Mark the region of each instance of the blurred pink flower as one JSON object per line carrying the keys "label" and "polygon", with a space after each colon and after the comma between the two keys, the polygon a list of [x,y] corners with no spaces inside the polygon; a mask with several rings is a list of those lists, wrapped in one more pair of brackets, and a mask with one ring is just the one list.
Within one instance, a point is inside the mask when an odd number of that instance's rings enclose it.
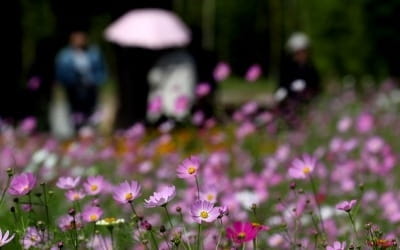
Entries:
{"label": "blurred pink flower", "polygon": [[189,107],[189,98],[187,96],[181,95],[175,101],[175,112],[180,113],[185,112]]}
{"label": "blurred pink flower", "polygon": [[300,179],[304,179],[311,175],[316,165],[316,158],[308,155],[304,155],[301,159],[295,159],[292,164],[289,170],[289,175],[291,178]]}
{"label": "blurred pink flower", "polygon": [[91,176],[89,177],[88,177],[86,182],[83,185],[85,190],[87,194],[92,195],[96,195],[100,193],[102,191],[104,183],[104,177],[100,176]]}
{"label": "blurred pink flower", "polygon": [[231,70],[229,64],[228,64],[225,62],[221,62],[217,64],[216,68],[215,68],[213,73],[214,79],[218,82],[220,82],[226,79],[230,74]]}
{"label": "blurred pink flower", "polygon": [[202,97],[206,96],[210,93],[211,89],[211,87],[208,83],[204,82],[205,83],[199,83],[196,88],[196,94],[198,97]]}
{"label": "blurred pink flower", "polygon": [[8,193],[15,196],[22,196],[27,194],[33,189],[36,184],[37,180],[35,176],[31,173],[21,173],[23,174],[13,176],[9,186]]}
{"label": "blurred pink flower", "polygon": [[37,76],[34,76],[30,78],[27,83],[27,88],[30,90],[34,91],[38,89],[40,87],[41,83],[41,78]]}
{"label": "blurred pink flower", "polygon": [[84,208],[84,209],[82,213],[82,217],[83,221],[88,222],[95,222],[99,220],[103,214],[103,210],[99,207],[95,206],[91,206]]}
{"label": "blurred pink flower", "polygon": [[152,98],[149,103],[148,107],[148,111],[151,113],[156,114],[161,112],[162,106],[162,100],[160,96],[155,96],[157,97]]}
{"label": "blurred pink flower", "polygon": [[74,178],[69,176],[67,177],[60,177],[57,182],[56,185],[58,188],[67,190],[75,188],[78,184],[80,180],[80,178],[79,176]]}
{"label": "blurred pink flower", "polygon": [[345,250],[346,248],[346,242],[342,242],[336,241],[332,244],[334,245],[328,246],[327,245],[326,250]]}
{"label": "blurred pink flower", "polygon": [[358,132],[362,133],[366,133],[370,131],[374,128],[374,117],[369,113],[361,113],[357,118],[356,128]]}
{"label": "blurred pink flower", "polygon": [[342,210],[346,212],[350,212],[353,207],[354,207],[357,202],[356,200],[353,200],[349,201],[343,201],[337,204],[336,207],[338,210]]}
{"label": "blurred pink flower", "polygon": [[73,201],[78,201],[84,198],[85,197],[85,193],[81,190],[69,190],[65,193],[65,197],[66,196],[68,200]]}
{"label": "blurred pink flower", "polygon": [[253,82],[255,81],[261,76],[262,72],[261,66],[258,64],[252,64],[254,65],[250,66],[246,73],[246,75],[245,77],[248,82]]}

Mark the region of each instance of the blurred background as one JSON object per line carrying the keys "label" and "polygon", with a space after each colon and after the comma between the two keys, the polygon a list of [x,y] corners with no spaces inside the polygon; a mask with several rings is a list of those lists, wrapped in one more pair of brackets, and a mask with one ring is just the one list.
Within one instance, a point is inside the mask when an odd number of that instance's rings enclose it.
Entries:
{"label": "blurred background", "polygon": [[[6,2],[7,17],[3,21],[5,43],[3,50],[3,87],[0,100],[0,116],[16,120],[32,115],[37,115],[37,106],[49,106],[49,100],[59,94],[51,85],[39,95],[32,95],[32,91],[26,90],[27,84],[38,71],[51,78],[54,71],[54,59],[58,51],[67,44],[70,33],[75,30],[85,30],[91,42],[99,46],[105,57],[108,75],[106,84],[101,87],[101,101],[110,106],[116,105],[118,98],[116,87],[117,75],[116,54],[112,44],[104,39],[104,31],[107,26],[129,10],[145,8],[157,8],[173,11],[190,28],[192,40],[187,50],[198,60],[203,60],[203,64],[207,64],[208,60],[214,63],[227,62],[230,66],[231,73],[229,78],[219,85],[220,98],[228,105],[254,98],[264,100],[278,87],[280,67],[286,52],[286,42],[292,33],[298,31],[304,32],[309,37],[313,63],[318,71],[324,88],[329,85],[338,85],[348,82],[362,89],[363,84],[378,84],[389,77],[396,80],[400,75],[400,23],[397,19],[400,15],[400,0],[356,0],[352,1],[320,0],[251,0],[243,1],[221,0],[142,0],[128,1],[116,0],[112,1],[42,0],[16,0]],[[252,84],[245,83],[244,76],[251,65],[260,65],[262,72],[262,77]]]}

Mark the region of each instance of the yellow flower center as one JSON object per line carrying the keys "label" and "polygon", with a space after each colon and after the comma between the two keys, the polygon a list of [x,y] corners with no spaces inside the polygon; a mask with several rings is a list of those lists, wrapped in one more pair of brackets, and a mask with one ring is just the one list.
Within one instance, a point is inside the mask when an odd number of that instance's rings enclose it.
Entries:
{"label": "yellow flower center", "polygon": [[244,232],[239,232],[237,236],[239,239],[244,239],[246,237],[246,233]]}
{"label": "yellow flower center", "polygon": [[132,193],[127,193],[125,196],[125,200],[129,201],[133,200],[134,197]]}
{"label": "yellow flower center", "polygon": [[73,200],[79,200],[80,199],[80,195],[77,193],[76,192],[73,196]]}
{"label": "yellow flower center", "polygon": [[196,168],[194,167],[189,167],[188,169],[188,173],[191,175],[195,173],[196,172]]}
{"label": "yellow flower center", "polygon": [[208,194],[206,198],[207,198],[208,201],[212,201],[214,199],[214,195],[210,194]]}
{"label": "yellow flower center", "polygon": [[261,224],[254,222],[252,224],[253,227],[257,227],[256,228],[261,226]]}
{"label": "yellow flower center", "polygon": [[98,216],[94,214],[89,216],[90,221],[94,221],[98,220]]}
{"label": "yellow flower center", "polygon": [[93,192],[97,190],[98,190],[98,186],[96,185],[91,185],[90,188],[91,191]]}
{"label": "yellow flower center", "polygon": [[112,217],[107,217],[109,218],[105,218],[104,221],[109,224],[116,222],[116,218]]}
{"label": "yellow flower center", "polygon": [[209,215],[207,211],[201,211],[200,216],[201,218],[206,219],[210,216]]}
{"label": "yellow flower center", "polygon": [[311,168],[307,166],[303,168],[302,172],[307,175],[308,174],[311,172]]}

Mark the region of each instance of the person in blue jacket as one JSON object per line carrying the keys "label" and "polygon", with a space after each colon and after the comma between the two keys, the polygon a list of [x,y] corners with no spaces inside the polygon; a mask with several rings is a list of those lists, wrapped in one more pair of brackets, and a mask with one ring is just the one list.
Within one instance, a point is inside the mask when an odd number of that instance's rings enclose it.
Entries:
{"label": "person in blue jacket", "polygon": [[97,46],[89,44],[87,34],[83,31],[75,31],[70,33],[69,44],[57,53],[55,65],[56,80],[65,88],[71,111],[73,115],[76,127],[79,127],[87,122],[91,115],[94,113],[98,98],[99,86],[105,82],[106,78],[106,66],[101,51]]}

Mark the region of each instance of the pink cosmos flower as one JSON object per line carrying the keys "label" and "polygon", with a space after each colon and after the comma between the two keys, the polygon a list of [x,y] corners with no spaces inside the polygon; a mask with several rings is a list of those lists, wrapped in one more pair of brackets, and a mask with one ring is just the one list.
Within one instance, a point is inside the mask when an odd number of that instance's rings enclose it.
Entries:
{"label": "pink cosmos flower", "polygon": [[353,207],[354,207],[357,202],[356,200],[353,200],[349,201],[343,201],[337,204],[336,207],[338,210],[342,210],[346,212],[350,212]]}
{"label": "pink cosmos flower", "polygon": [[20,196],[26,195],[27,194],[33,189],[36,184],[37,180],[35,176],[31,173],[22,173],[22,174],[14,176],[11,181],[10,184],[8,191],[11,195]]}
{"label": "pink cosmos flower", "polygon": [[255,226],[253,226],[253,224],[249,222],[234,222],[233,225],[226,230],[227,236],[230,239],[235,243],[241,244],[246,242],[251,241],[257,237],[257,233],[261,231],[259,227]]}
{"label": "pink cosmos flower", "polygon": [[220,82],[226,79],[229,75],[231,71],[229,64],[228,64],[225,62],[221,62],[220,61],[214,70],[213,74],[214,78],[217,82]]}
{"label": "pink cosmos flower", "polygon": [[66,196],[68,200],[73,201],[78,201],[84,198],[85,197],[85,193],[81,190],[69,190],[65,193],[65,197]]}
{"label": "pink cosmos flower", "polygon": [[346,242],[342,242],[342,243],[338,241],[336,241],[332,244],[334,245],[328,246],[327,245],[326,250],[345,250],[346,248]]}
{"label": "pink cosmos flower", "polygon": [[58,188],[67,190],[75,188],[78,184],[80,180],[80,178],[79,176],[75,178],[71,177],[60,177],[57,182],[56,185]]}
{"label": "pink cosmos flower", "polygon": [[26,230],[26,232],[22,239],[22,244],[25,250],[26,249],[31,249],[32,247],[37,248],[39,248],[39,246],[48,240],[47,233],[45,232],[40,231],[35,227],[28,227]]}
{"label": "pink cosmos flower", "polygon": [[29,134],[33,132],[37,126],[37,122],[36,118],[32,117],[26,117],[21,123],[19,127],[22,132],[26,134]]}
{"label": "pink cosmos flower", "polygon": [[10,235],[8,230],[6,231],[4,235],[3,234],[1,230],[0,231],[0,247],[1,247],[9,243],[14,238],[15,234],[11,235]]}
{"label": "pink cosmos flower", "polygon": [[211,222],[215,221],[220,214],[220,210],[219,207],[214,207],[214,204],[207,201],[201,200],[196,200],[192,205],[190,209],[191,215],[194,220],[198,223],[200,224],[204,221],[205,222]]}
{"label": "pink cosmos flower", "polygon": [[175,112],[180,113],[184,112],[188,109],[189,105],[189,98],[187,96],[183,95],[182,95],[177,98],[176,97],[175,104]]}
{"label": "pink cosmos flower", "polygon": [[129,182],[125,181],[119,185],[114,188],[113,195],[114,200],[122,204],[130,203],[131,202],[135,199],[140,196],[141,192],[141,187],[138,182],[134,181]]}
{"label": "pink cosmos flower", "polygon": [[89,177],[88,177],[86,182],[83,185],[85,190],[87,194],[91,195],[95,195],[99,194],[102,190],[104,186],[104,178],[101,176],[91,176]]}
{"label": "pink cosmos flower", "polygon": [[300,179],[304,179],[308,177],[313,171],[316,165],[316,158],[311,156],[305,155],[300,159],[295,159],[292,164],[292,165],[289,170],[289,175],[291,178]]}
{"label": "pink cosmos flower", "polygon": [[94,206],[90,206],[85,208],[84,209],[82,213],[82,217],[83,221],[88,222],[94,222],[98,221],[101,217],[103,213],[103,211],[100,207]]}
{"label": "pink cosmos flower", "polygon": [[250,66],[247,72],[245,77],[248,82],[253,82],[255,81],[261,76],[262,72],[261,66],[258,64],[253,64],[255,65]]}
{"label": "pink cosmos flower", "polygon": [[211,89],[211,86],[207,83],[201,83],[197,85],[196,90],[196,94],[198,97],[202,97],[206,96],[210,93]]}
{"label": "pink cosmos flower", "polygon": [[63,232],[75,229],[75,226],[77,230],[78,229],[82,228],[83,225],[81,215],[80,213],[79,213],[74,216],[68,215],[64,215],[58,218],[57,222],[58,226]]}
{"label": "pink cosmos flower", "polygon": [[163,187],[160,191],[156,192],[154,192],[152,196],[150,196],[148,200],[145,200],[145,207],[150,208],[162,206],[166,204],[174,198],[176,194],[176,190],[175,186],[171,185],[172,186],[167,186]]}
{"label": "pink cosmos flower", "polygon": [[187,159],[184,160],[179,166],[177,170],[177,176],[184,179],[191,178],[197,175],[198,170],[200,166],[200,163],[197,157],[196,156],[192,156]]}
{"label": "pink cosmos flower", "polygon": [[148,111],[153,114],[156,114],[161,112],[162,108],[162,100],[160,96],[157,96],[153,98],[149,101],[148,107]]}

